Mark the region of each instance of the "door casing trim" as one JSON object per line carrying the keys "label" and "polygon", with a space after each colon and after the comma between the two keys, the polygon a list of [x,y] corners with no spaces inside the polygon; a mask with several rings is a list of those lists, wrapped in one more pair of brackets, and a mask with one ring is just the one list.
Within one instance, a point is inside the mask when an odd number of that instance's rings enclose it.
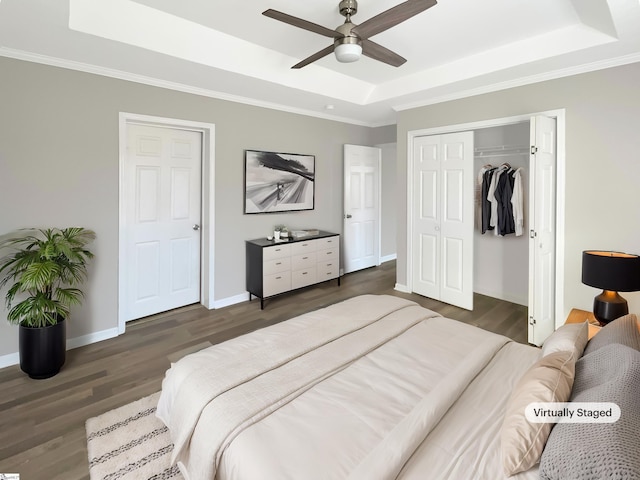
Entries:
{"label": "door casing trim", "polygon": [[124,294],[126,269],[125,248],[125,193],[124,189],[127,140],[127,127],[131,124],[135,124],[167,128],[188,130],[202,133],[201,196],[201,229],[200,304],[209,309],[214,308],[214,286],[215,219],[214,191],[215,179],[215,124],[125,112],[119,112],[119,207],[118,232],[118,334],[124,333],[126,328],[125,315]]}
{"label": "door casing trim", "polygon": [[[545,111],[460,124],[446,125],[416,130],[407,131],[407,193],[406,202],[407,209],[406,252],[406,285],[401,285],[402,291],[412,292],[413,274],[412,232],[413,228],[413,169],[414,165],[413,152],[413,142],[416,137],[423,136],[444,134],[506,125],[530,121],[533,116],[540,115],[555,118],[557,122],[556,191],[556,211],[555,219],[556,223],[555,248],[555,287],[556,291],[555,302],[555,323],[556,329],[564,323],[564,279],[565,247],[565,215],[566,147],[565,143],[566,115],[565,108]],[[396,284],[396,290],[400,286]]]}

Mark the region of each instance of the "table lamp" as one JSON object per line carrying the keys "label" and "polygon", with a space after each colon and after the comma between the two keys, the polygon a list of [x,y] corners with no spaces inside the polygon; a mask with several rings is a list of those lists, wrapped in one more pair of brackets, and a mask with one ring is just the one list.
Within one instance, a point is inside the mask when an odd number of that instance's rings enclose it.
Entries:
{"label": "table lamp", "polygon": [[601,293],[594,298],[593,311],[595,318],[603,325],[629,313],[627,301],[617,293],[620,291],[625,292],[640,291],[640,257],[637,255],[618,252],[593,250],[591,251],[583,251],[582,260],[582,283],[594,287],[604,289]]}

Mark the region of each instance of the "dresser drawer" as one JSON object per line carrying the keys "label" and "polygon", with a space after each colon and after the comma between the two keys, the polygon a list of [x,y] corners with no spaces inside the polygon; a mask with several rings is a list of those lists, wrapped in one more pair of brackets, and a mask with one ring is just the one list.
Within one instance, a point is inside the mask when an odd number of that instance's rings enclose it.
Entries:
{"label": "dresser drawer", "polygon": [[291,275],[289,271],[285,272],[268,275],[264,275],[263,280],[263,293],[264,297],[270,296],[285,292],[291,290]]}
{"label": "dresser drawer", "polygon": [[316,266],[302,270],[296,270],[291,272],[291,283],[293,289],[304,287],[313,284],[317,283],[316,276]]}
{"label": "dresser drawer", "polygon": [[299,270],[309,268],[315,266],[317,259],[315,250],[310,252],[300,254],[291,256],[291,270]]}
{"label": "dresser drawer", "polygon": [[327,237],[315,240],[317,243],[317,249],[319,250],[324,249],[328,249],[332,248],[339,249],[339,236],[334,236],[332,237]]}
{"label": "dresser drawer", "polygon": [[338,278],[339,274],[339,266],[337,260],[329,260],[322,262],[317,263],[317,281],[320,282],[336,278]]}
{"label": "dresser drawer", "polygon": [[264,261],[263,266],[263,274],[268,275],[281,272],[289,271],[291,268],[291,257],[283,257],[270,260]]}
{"label": "dresser drawer", "polygon": [[318,250],[317,255],[317,262],[321,262],[327,259],[338,259],[339,255],[339,248],[337,245],[331,248],[320,250]]}
{"label": "dresser drawer", "polygon": [[298,255],[303,254],[309,252],[315,252],[317,248],[317,240],[305,240],[307,241],[294,242],[291,246],[291,255]]}
{"label": "dresser drawer", "polygon": [[271,260],[290,256],[291,252],[291,245],[285,244],[277,245],[269,247],[265,247],[263,250],[263,261]]}

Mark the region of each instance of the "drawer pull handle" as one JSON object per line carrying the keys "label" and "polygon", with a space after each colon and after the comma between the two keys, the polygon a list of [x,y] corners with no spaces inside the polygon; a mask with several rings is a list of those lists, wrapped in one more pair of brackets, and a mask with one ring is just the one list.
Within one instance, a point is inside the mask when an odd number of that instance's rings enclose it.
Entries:
{"label": "drawer pull handle", "polygon": [[278,252],[282,250],[281,249],[278,248],[274,251]]}
{"label": "drawer pull handle", "polygon": [[302,275],[305,275],[309,272],[303,272]]}
{"label": "drawer pull handle", "polygon": [[276,265],[281,265],[281,262],[277,262]]}
{"label": "drawer pull handle", "polygon": [[329,255],[333,253],[332,251],[329,251],[325,254]]}
{"label": "drawer pull handle", "polygon": [[303,257],[303,260],[305,260],[309,258],[310,257]]}
{"label": "drawer pull handle", "polygon": [[328,267],[332,266],[332,263],[329,263],[325,265]]}
{"label": "drawer pull handle", "polygon": [[281,278],[283,277],[280,276],[276,277],[276,280],[283,279]]}

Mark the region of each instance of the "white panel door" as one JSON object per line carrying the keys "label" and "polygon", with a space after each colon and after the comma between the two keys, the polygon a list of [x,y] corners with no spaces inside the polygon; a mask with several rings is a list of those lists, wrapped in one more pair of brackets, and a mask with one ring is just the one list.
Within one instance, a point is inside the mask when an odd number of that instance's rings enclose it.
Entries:
{"label": "white panel door", "polygon": [[441,135],[416,137],[413,144],[413,190],[414,198],[412,222],[412,255],[413,261],[412,288],[414,292],[470,310],[473,309],[473,131]]}
{"label": "white panel door", "polygon": [[530,264],[529,269],[531,276],[529,284],[529,327],[528,342],[539,346],[555,330],[555,227],[556,191],[556,119],[542,116],[536,116],[531,118],[531,141],[532,149],[531,160],[530,191],[535,201],[531,201],[529,216],[531,223],[529,251]]}
{"label": "white panel door", "polygon": [[441,150],[442,154],[441,171],[441,246],[442,250],[441,257],[442,266],[441,301],[470,310],[473,310],[473,250],[474,194],[473,171],[474,162],[473,151],[473,132],[460,132],[441,136]]}
{"label": "white panel door", "polygon": [[202,136],[199,132],[141,125],[129,124],[127,128],[127,148],[124,179],[125,197],[126,259],[127,271],[124,277],[127,284],[125,289],[126,321],[198,302],[200,298],[200,241]]}
{"label": "white panel door", "polygon": [[344,251],[344,274],[380,264],[379,252],[380,234],[380,179],[379,174],[380,170],[381,148],[353,145],[344,145],[344,233],[343,237]]}
{"label": "white panel door", "polygon": [[440,299],[441,256],[440,229],[440,214],[441,204],[440,186],[441,182],[440,159],[440,136],[424,136],[414,139],[413,152],[414,164],[413,187],[414,196],[413,217],[413,291],[427,297]]}

